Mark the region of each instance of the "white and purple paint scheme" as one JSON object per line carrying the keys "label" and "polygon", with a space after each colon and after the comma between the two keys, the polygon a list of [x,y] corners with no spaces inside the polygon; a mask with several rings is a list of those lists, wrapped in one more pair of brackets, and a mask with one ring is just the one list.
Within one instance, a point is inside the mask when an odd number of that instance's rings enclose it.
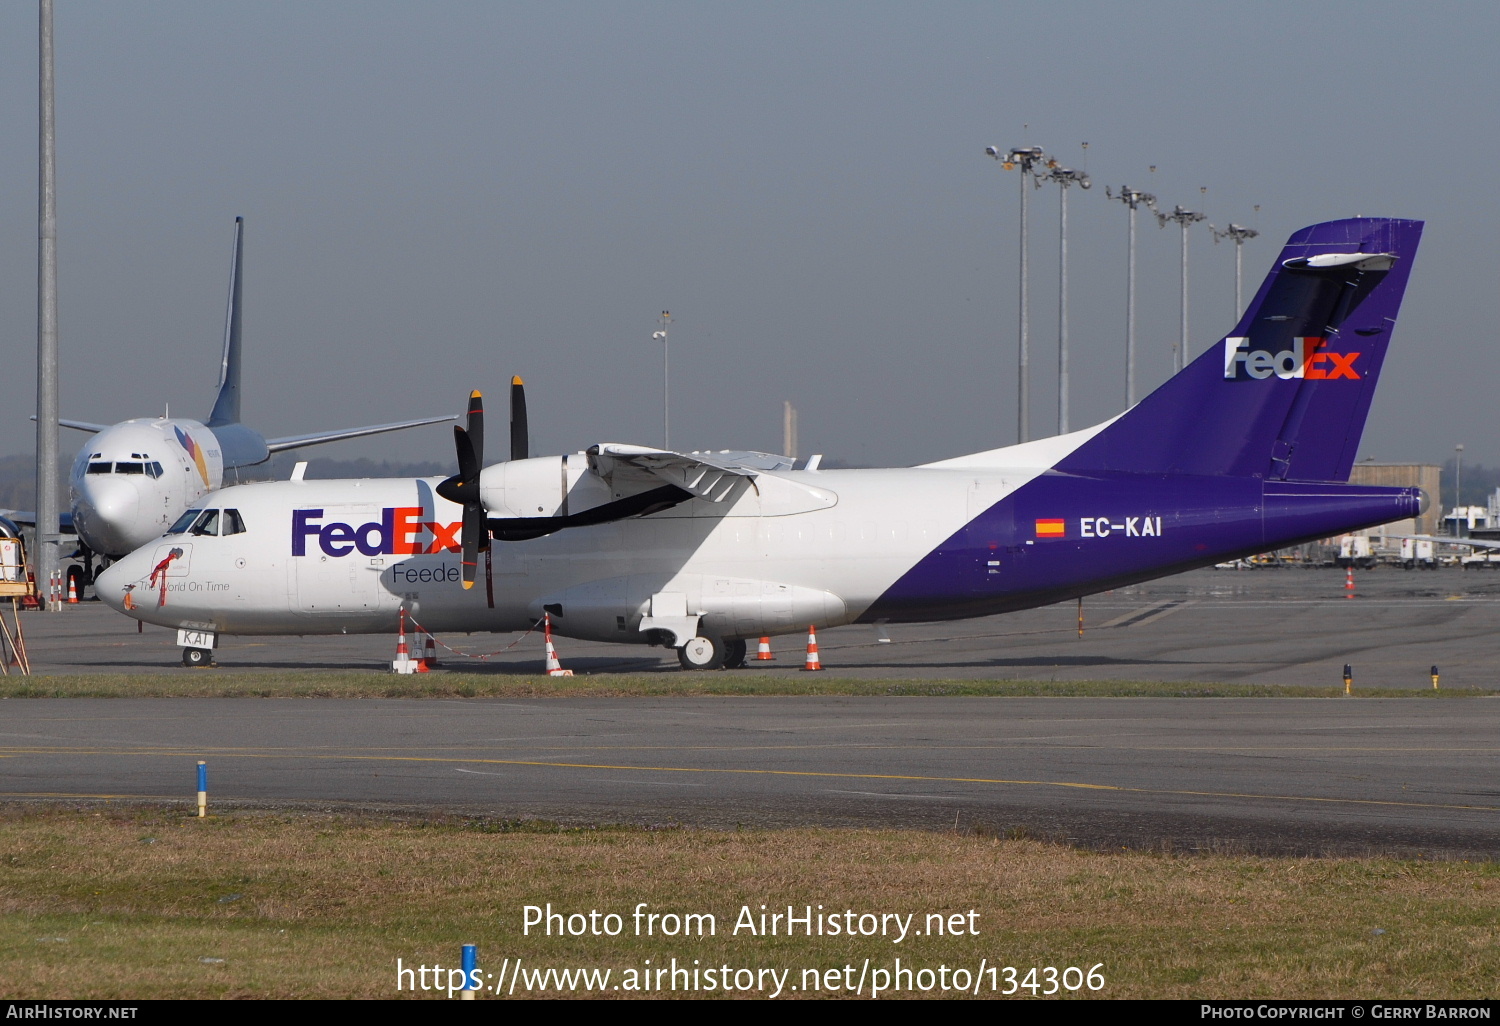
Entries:
{"label": "white and purple paint scheme", "polygon": [[1421,222],[1360,217],[1317,225],[1293,234],[1236,329],[1133,408],[1103,424],[1073,433],[907,469],[795,470],[789,460],[750,453],[682,453],[607,443],[567,456],[526,459],[523,398],[513,409],[511,460],[481,468],[482,417],[476,392],[467,428],[457,427],[460,473],[446,480],[287,481],[230,487],[208,496],[167,535],[114,564],[98,581],[99,596],[136,619],[184,630],[185,661],[205,660],[218,634],[393,633],[403,608],[430,631],[523,631],[549,611],[554,632],[579,638],[672,646],[688,668],[740,664],[748,638],[858,622],[954,620],[1038,606],[1415,515],[1426,501],[1419,489],[1349,485],[1347,481],[1421,233]]}

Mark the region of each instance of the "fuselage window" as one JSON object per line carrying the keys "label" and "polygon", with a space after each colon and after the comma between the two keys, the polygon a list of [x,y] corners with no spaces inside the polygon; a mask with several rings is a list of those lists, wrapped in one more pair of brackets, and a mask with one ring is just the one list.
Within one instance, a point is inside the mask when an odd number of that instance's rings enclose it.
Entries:
{"label": "fuselage window", "polygon": [[217,536],[219,532],[220,511],[216,510],[205,510],[191,530],[191,534],[198,536]]}
{"label": "fuselage window", "polygon": [[145,472],[143,463],[138,462],[118,462],[114,465],[116,474],[140,475]]}
{"label": "fuselage window", "polygon": [[198,509],[190,509],[184,512],[180,518],[174,523],[167,533],[170,534],[178,534],[185,533],[193,524],[204,511],[200,508]]}
{"label": "fuselage window", "polygon": [[246,529],[242,517],[237,509],[225,509],[223,518],[222,535],[229,535],[245,533]]}
{"label": "fuselage window", "polygon": [[112,473],[112,464],[109,462],[90,462],[87,467],[86,474],[91,475]]}

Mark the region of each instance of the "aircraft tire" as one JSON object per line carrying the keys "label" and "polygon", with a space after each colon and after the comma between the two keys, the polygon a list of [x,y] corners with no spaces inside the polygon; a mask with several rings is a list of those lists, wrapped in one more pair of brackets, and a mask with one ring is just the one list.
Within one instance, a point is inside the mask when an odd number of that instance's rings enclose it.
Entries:
{"label": "aircraft tire", "polygon": [[211,650],[199,648],[183,648],[182,660],[185,667],[195,668],[213,666]]}
{"label": "aircraft tire", "polygon": [[681,667],[687,670],[715,670],[724,667],[726,651],[724,642],[718,638],[694,637],[677,650]]}
{"label": "aircraft tire", "polygon": [[729,669],[736,669],[745,667],[747,655],[747,642],[743,638],[724,642],[725,648],[724,668]]}
{"label": "aircraft tire", "polygon": [[72,586],[75,593],[82,600],[85,586],[90,583],[82,565],[72,564],[67,569],[67,583]]}

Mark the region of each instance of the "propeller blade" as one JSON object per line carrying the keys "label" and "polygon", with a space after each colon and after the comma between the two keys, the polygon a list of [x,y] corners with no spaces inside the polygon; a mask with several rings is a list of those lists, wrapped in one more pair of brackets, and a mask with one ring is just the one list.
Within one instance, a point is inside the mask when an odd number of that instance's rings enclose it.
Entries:
{"label": "propeller blade", "polygon": [[510,434],[510,460],[520,460],[528,458],[529,452],[528,420],[523,380],[518,375],[512,378],[510,395],[511,411]]}
{"label": "propeller blade", "polygon": [[485,511],[477,503],[464,506],[462,536],[462,587],[467,590],[472,587],[476,576],[478,553],[488,548]]}
{"label": "propeller blade", "polygon": [[467,413],[467,433],[472,444],[472,450],[476,466],[482,468],[484,444],[483,409],[482,393],[476,390],[471,392],[469,406]]}
{"label": "propeller blade", "polygon": [[454,426],[458,473],[439,483],[435,489],[441,497],[456,504],[467,505],[478,500],[478,480],[481,467],[469,434],[463,427]]}

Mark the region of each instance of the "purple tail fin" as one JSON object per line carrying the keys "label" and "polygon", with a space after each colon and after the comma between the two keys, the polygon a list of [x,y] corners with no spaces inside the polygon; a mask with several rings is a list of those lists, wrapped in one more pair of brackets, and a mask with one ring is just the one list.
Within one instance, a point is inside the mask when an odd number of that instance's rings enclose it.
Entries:
{"label": "purple tail fin", "polygon": [[1348,479],[1421,234],[1422,221],[1358,218],[1313,225],[1292,235],[1234,332],[1057,465],[1059,471],[1113,471],[1244,476],[1277,480],[1344,481]]}

